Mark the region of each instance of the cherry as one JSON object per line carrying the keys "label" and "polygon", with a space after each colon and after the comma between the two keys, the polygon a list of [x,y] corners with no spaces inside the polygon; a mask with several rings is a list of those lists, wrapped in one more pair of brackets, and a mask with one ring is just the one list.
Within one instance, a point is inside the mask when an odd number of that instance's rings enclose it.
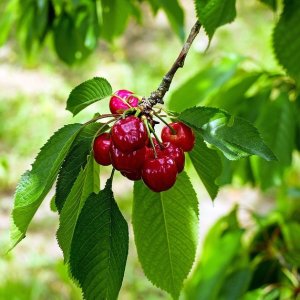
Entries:
{"label": "cherry", "polygon": [[123,152],[112,143],[111,142],[110,155],[113,167],[114,166],[115,169],[122,171],[130,172],[134,172],[141,169],[144,163],[145,160],[146,146],[128,153]]}
{"label": "cherry", "polygon": [[133,181],[136,181],[141,179],[141,170],[136,170],[138,171],[130,171],[132,172],[126,171],[121,171],[121,174],[127,178]]}
{"label": "cherry", "polygon": [[167,156],[162,157],[150,159],[145,161],[142,171],[142,178],[144,182],[151,190],[155,192],[159,192],[167,190],[173,186],[176,180],[177,172],[177,167],[175,161],[171,158]]}
{"label": "cherry", "polygon": [[195,137],[193,132],[191,128],[181,122],[174,122],[169,124],[176,132],[177,133],[172,133],[171,129],[167,126],[163,127],[161,134],[161,137],[164,142],[170,142],[181,148],[182,148],[183,151],[188,152],[186,151],[191,151],[194,146],[195,142]]}
{"label": "cherry", "polygon": [[178,173],[182,172],[183,168],[184,170],[185,160],[185,156],[183,151],[182,148],[179,147],[169,142],[166,142],[162,144],[162,147],[158,146],[156,146],[158,157],[167,156],[168,156],[174,160],[176,164]]}
{"label": "cherry", "polygon": [[104,133],[100,135],[94,140],[93,149],[94,153],[94,157],[97,163],[102,165],[106,166],[111,164],[110,152],[111,142],[110,136],[108,133]]}
{"label": "cherry", "polygon": [[126,90],[117,90],[110,99],[109,106],[110,110],[112,114],[120,114],[131,107],[137,107],[140,100],[136,97],[132,96],[133,92]]}
{"label": "cherry", "polygon": [[142,121],[138,118],[134,116],[129,116],[124,119],[119,120],[112,126],[111,133],[111,137],[114,144],[118,148],[123,152],[127,153],[135,150],[145,146],[148,139],[147,132],[145,126]]}

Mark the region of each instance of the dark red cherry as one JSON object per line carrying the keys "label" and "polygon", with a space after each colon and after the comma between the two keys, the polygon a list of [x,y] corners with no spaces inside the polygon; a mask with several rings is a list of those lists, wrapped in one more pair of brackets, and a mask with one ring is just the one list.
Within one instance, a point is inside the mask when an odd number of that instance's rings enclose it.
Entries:
{"label": "dark red cherry", "polygon": [[139,102],[139,98],[132,96],[133,92],[126,90],[117,90],[110,99],[109,106],[111,113],[116,114],[122,114],[123,112],[131,107],[137,107]]}
{"label": "dark red cherry", "polygon": [[158,146],[156,146],[158,157],[167,156],[171,157],[175,162],[177,167],[178,173],[182,172],[183,168],[184,170],[185,160],[185,156],[183,151],[182,148],[179,147],[169,142],[166,142],[162,144],[162,147]]}
{"label": "dark red cherry", "polygon": [[115,169],[122,171],[131,172],[136,171],[141,169],[143,165],[145,160],[145,156],[146,148],[145,146],[143,147],[128,153],[123,152],[112,143],[111,142],[110,155],[112,164]]}
{"label": "dark red cherry", "polygon": [[134,116],[129,116],[124,119],[119,120],[112,126],[111,133],[111,137],[114,144],[118,148],[123,152],[130,152],[140,148],[144,147],[148,139],[147,132],[145,126],[142,121],[138,118]]}
{"label": "dark red cherry", "polygon": [[162,140],[165,142],[170,142],[183,149],[184,152],[190,151],[193,149],[195,142],[195,137],[193,132],[191,128],[181,122],[175,122],[169,124],[176,132],[177,133],[172,133],[172,132],[168,126],[166,126],[162,129],[161,136]]}
{"label": "dark red cherry", "polygon": [[177,172],[177,167],[175,161],[171,158],[167,156],[162,157],[150,159],[145,161],[142,171],[142,178],[144,182],[151,190],[155,192],[159,192],[167,190],[173,186],[176,180]]}
{"label": "dark red cherry", "polygon": [[136,170],[138,171],[130,171],[132,172],[126,171],[121,171],[121,174],[127,178],[133,181],[137,181],[141,179],[141,170]]}
{"label": "dark red cherry", "polygon": [[97,163],[102,165],[106,166],[111,164],[110,152],[111,142],[110,136],[108,133],[104,133],[100,135],[94,140],[93,148],[94,156],[94,157]]}

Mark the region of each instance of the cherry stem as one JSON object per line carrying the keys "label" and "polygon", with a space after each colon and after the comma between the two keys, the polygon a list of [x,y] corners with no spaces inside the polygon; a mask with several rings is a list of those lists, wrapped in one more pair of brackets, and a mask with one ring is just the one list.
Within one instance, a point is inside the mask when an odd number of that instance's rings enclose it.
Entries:
{"label": "cherry stem", "polygon": [[115,94],[113,94],[113,96],[119,99],[126,105],[130,108],[132,108],[132,106],[125,100],[119,96]]}
{"label": "cherry stem", "polygon": [[174,76],[178,69],[184,66],[185,59],[195,38],[199,32],[201,27],[201,23],[197,20],[190,32],[188,37],[182,48],[182,49],[177,58],[170,69],[165,75],[162,80],[158,88],[150,94],[150,96],[146,99],[142,100],[142,105],[147,108],[152,108],[156,104],[160,103],[162,104],[164,103],[163,99],[165,95],[169,89],[172,82]]}
{"label": "cherry stem", "polygon": [[[110,120],[102,125],[98,130],[95,135],[92,141],[92,149],[93,147],[94,141],[102,131],[105,127],[106,126],[111,123],[116,121],[115,119],[111,119],[113,120]],[[120,116],[117,120],[119,120],[121,118]]]}
{"label": "cherry stem", "polygon": [[115,118],[121,115],[119,114],[104,114],[99,116],[98,116],[90,120],[83,124],[84,126],[92,123],[95,122],[100,119],[112,117]]}
{"label": "cherry stem", "polygon": [[153,114],[167,126],[170,130],[172,134],[172,135],[176,135],[177,133],[177,131],[169,124],[160,116],[156,113],[154,111]]}
{"label": "cherry stem", "polygon": [[152,139],[151,134],[149,127],[150,124],[149,123],[146,117],[145,119],[144,117],[143,121],[145,125],[147,132],[151,145],[153,149],[155,158],[157,158],[157,153],[155,147],[155,146]]}
{"label": "cherry stem", "polygon": [[160,140],[151,124],[149,124],[150,129],[152,133],[156,139],[161,149],[164,148],[163,144]]}

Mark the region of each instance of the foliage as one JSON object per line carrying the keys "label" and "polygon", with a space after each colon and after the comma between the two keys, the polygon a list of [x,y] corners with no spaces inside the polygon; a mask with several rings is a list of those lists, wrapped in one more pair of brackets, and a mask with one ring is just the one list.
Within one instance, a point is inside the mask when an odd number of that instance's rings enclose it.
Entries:
{"label": "foliage", "polygon": [[[189,154],[190,160],[212,199],[216,197],[220,185],[231,183],[237,174],[245,182],[251,182],[265,189],[283,184],[286,169],[291,165],[293,150],[299,150],[298,138],[300,133],[298,84],[299,80],[298,56],[300,44],[295,42],[298,31],[296,24],[300,8],[296,1],[284,1],[283,12],[274,30],[273,41],[276,56],[289,75],[262,70],[250,71],[240,67],[244,58],[213,68],[209,66],[196,74],[172,94],[168,106],[172,110],[172,118],[180,120],[193,128],[197,136],[195,149]],[[95,165],[91,150],[91,144],[94,138],[104,127],[98,123],[90,124],[95,118],[88,123],[67,125],[54,134],[41,150],[30,170],[23,175],[17,188],[12,216],[11,245],[15,246],[25,235],[30,222],[57,177],[55,204],[58,211],[60,224],[57,237],[72,276],[82,289],[84,297],[88,299],[101,298],[116,299],[121,288],[128,251],[128,231],[127,224],[114,198],[112,191],[112,177],[108,180],[105,188],[99,192],[99,169]],[[292,297],[297,293],[290,264],[299,267],[297,234],[300,228],[297,220],[280,212],[265,220],[253,215],[258,230],[248,246],[243,244],[244,233],[234,211],[217,223],[209,234],[204,244],[204,249],[194,274],[186,285],[185,292],[189,299],[251,299],[265,293],[264,287],[282,282],[289,286],[278,291],[280,297]],[[197,197],[187,174],[182,172],[172,190],[160,193],[150,192],[141,181],[135,184],[132,215],[135,240],[140,261],[146,275],[152,283],[171,294],[174,299],[178,298],[196,256],[198,214]],[[1,20],[5,30],[1,34],[0,39],[3,43],[7,38],[11,22],[17,22],[17,35],[25,50],[29,53],[44,43],[47,36],[52,33],[57,54],[65,63],[72,64],[87,57],[96,46],[99,36],[110,42],[124,31],[129,17],[141,18],[139,4],[133,1],[73,1],[45,0],[40,2],[30,1],[16,2],[1,7],[10,17]],[[195,0],[195,7],[198,17],[210,39],[219,27],[234,20],[236,14],[235,1]],[[75,115],[93,103],[112,95],[112,88],[108,81],[102,78],[95,77],[75,87],[68,98],[67,109]],[[154,1],[149,2],[154,13],[163,8],[179,38],[183,37],[183,12],[177,1]],[[272,271],[273,276],[261,278],[257,277],[266,270]],[[272,1],[262,1],[275,11],[279,9]],[[261,251],[257,251],[258,244],[269,244]],[[190,95],[191,101],[182,101],[182,95]],[[14,9],[20,9],[21,14],[16,18],[13,13]],[[284,259],[277,262],[278,255]],[[121,9],[122,17],[116,13]]]}
{"label": "foliage", "polygon": [[[297,215],[299,211],[299,199],[294,199],[284,196],[280,201],[284,204],[283,209],[279,208],[266,217],[255,213],[251,213],[252,228],[242,228],[237,219],[237,207],[227,215],[221,218],[209,231],[204,242],[201,256],[193,274],[186,284],[185,293],[187,299],[232,299],[298,299],[299,295],[298,277],[299,273],[299,239],[295,237],[300,235],[299,219]],[[245,238],[248,234],[252,237],[247,237],[247,243]],[[292,204],[296,200],[296,205]]]}

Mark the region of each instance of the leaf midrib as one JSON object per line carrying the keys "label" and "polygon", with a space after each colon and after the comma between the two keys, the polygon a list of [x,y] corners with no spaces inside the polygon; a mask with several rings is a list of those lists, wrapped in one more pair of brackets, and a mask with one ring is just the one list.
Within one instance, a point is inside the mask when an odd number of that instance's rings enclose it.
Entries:
{"label": "leaf midrib", "polygon": [[167,243],[169,255],[168,255],[170,266],[172,278],[172,281],[173,293],[176,294],[175,291],[174,274],[173,265],[171,259],[171,251],[170,247],[169,234],[168,234],[166,218],[165,209],[163,203],[163,193],[160,193],[160,201],[162,209],[164,224],[166,226],[164,226],[166,234]]}

